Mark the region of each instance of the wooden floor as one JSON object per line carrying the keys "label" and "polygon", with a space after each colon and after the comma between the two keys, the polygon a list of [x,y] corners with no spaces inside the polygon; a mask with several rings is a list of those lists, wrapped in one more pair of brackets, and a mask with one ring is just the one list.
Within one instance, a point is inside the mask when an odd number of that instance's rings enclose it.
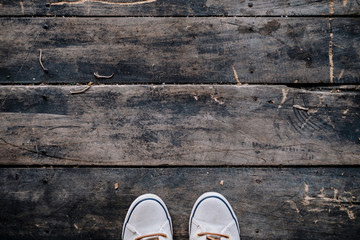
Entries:
{"label": "wooden floor", "polygon": [[356,0],[286,0],[253,1],[221,0],[67,0],[0,1],[0,239],[120,239],[123,221],[128,207],[138,195],[149,192],[157,194],[166,202],[173,220],[175,239],[188,239],[188,217],[196,198],[206,191],[219,191],[230,201],[239,220],[242,239],[358,239],[360,234],[360,3]]}

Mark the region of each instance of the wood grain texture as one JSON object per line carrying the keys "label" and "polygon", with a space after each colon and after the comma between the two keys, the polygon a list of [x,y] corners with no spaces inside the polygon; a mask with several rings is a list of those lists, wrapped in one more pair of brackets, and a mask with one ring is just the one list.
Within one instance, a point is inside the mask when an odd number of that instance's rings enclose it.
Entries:
{"label": "wood grain texture", "polygon": [[355,79],[360,79],[360,67],[359,63],[360,51],[360,22],[356,23],[356,22],[349,24],[343,24],[335,18],[330,21],[331,25],[331,31],[333,35],[331,39],[334,65],[333,76],[334,74],[334,81],[339,83],[344,82],[351,82]]}
{"label": "wood grain texture", "polygon": [[5,16],[19,16],[28,15],[43,16],[85,16],[260,16],[310,16],[315,15],[319,16],[338,15],[359,15],[360,11],[359,1],[353,0],[330,0],[289,0],[285,1],[279,0],[270,0],[266,1],[260,0],[247,1],[229,0],[199,0],[195,1],[181,0],[106,0],[102,1],[98,0],[70,0],[66,1],[58,0],[51,0],[47,1],[39,0],[27,0],[25,1],[3,1],[0,6],[0,15]]}
{"label": "wood grain texture", "polygon": [[283,86],[209,86],[203,85],[163,86],[95,86],[83,94],[71,95],[69,90],[79,90],[82,86],[0,86],[1,107],[0,120],[0,165],[87,165],[110,166],[150,166],[169,165],[173,166],[238,165],[359,165],[360,143],[360,95],[358,89],[331,91],[312,91],[290,88]]}
{"label": "wood grain texture", "polygon": [[[360,39],[360,18],[332,19],[331,36],[328,19],[300,18],[177,18],[37,18],[16,18],[14,19],[1,19],[2,30],[0,34],[0,83],[5,84],[21,83],[25,84],[38,83],[86,83],[95,80],[94,72],[104,75],[116,74],[113,78],[101,81],[101,83],[235,83],[239,82],[244,83],[330,83],[330,42],[331,41],[333,68],[332,72],[336,75],[332,79],[334,83],[360,83],[360,57],[358,43]],[[39,65],[39,49],[43,51],[42,60],[49,72],[45,73]],[[342,69],[346,70],[345,75],[338,80],[339,73]]]}
{"label": "wood grain texture", "polygon": [[[152,168],[88,169],[80,168],[48,169],[0,169],[0,238],[8,239],[120,239],[121,230],[127,209],[138,195],[150,192],[159,195],[168,206],[174,226],[174,239],[187,239],[189,215],[196,199],[204,192],[215,191],[222,193],[230,202],[238,218],[242,239],[358,239],[360,227],[360,208],[359,204],[360,192],[360,170],[355,168],[289,168],[281,169],[216,168]],[[119,183],[119,189],[114,189],[114,183]],[[224,184],[220,185],[221,180]]]}

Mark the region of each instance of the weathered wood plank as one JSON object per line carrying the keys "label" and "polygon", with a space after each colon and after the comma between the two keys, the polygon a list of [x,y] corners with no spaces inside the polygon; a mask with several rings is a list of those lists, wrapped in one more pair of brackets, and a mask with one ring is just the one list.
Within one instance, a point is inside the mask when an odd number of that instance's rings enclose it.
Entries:
{"label": "weathered wood plank", "polygon": [[[0,84],[17,83],[85,83],[96,80],[92,73],[97,72],[103,75],[116,74],[113,78],[100,82],[115,83],[233,83],[239,82],[244,83],[330,83],[330,43],[332,39],[334,75],[333,83],[360,83],[360,57],[358,43],[360,39],[360,18],[332,19],[331,36],[328,19],[294,18],[183,18],[65,18],[38,19],[17,18],[13,19],[1,19],[2,30],[0,34]],[[342,61],[345,55],[349,56],[345,63],[346,75],[338,81],[339,71],[344,68]],[[39,49],[43,50],[42,59],[49,72],[45,73],[39,65]]]}
{"label": "weathered wood plank", "polygon": [[318,15],[322,16],[327,15],[359,15],[360,11],[359,1],[353,0],[346,0],[341,1],[337,0],[310,0],[290,0],[286,1],[278,0],[270,0],[266,1],[260,0],[247,1],[229,0],[199,0],[195,1],[181,0],[111,0],[107,1],[91,0],[72,0],[68,1],[56,0],[45,1],[41,0],[29,0],[25,1],[2,1],[0,8],[0,15],[5,16],[20,16],[24,15],[49,16],[129,16],[229,16],[257,16],[261,15],[274,16],[307,16]]}
{"label": "weathered wood plank", "polygon": [[0,118],[0,165],[58,165],[147,166],[170,165],[174,166],[235,165],[360,165],[360,143],[360,94],[358,89],[337,92],[327,90],[321,91],[312,91],[290,88],[283,86],[207,86],[202,85],[164,86],[94,86],[84,94],[71,95],[70,90],[81,89],[81,86],[0,86],[1,109]]}
{"label": "weathered wood plank", "polygon": [[[50,169],[0,169],[0,238],[5,239],[119,239],[124,218],[129,205],[138,195],[150,192],[157,194],[166,202],[173,220],[175,239],[188,239],[188,218],[196,198],[206,191],[216,191],[226,195],[238,217],[242,239],[358,239],[360,227],[360,208],[359,204],[360,192],[360,171],[356,168],[287,168],[283,169],[211,168],[157,168],[83,169]],[[114,183],[119,183],[119,189],[114,189]],[[224,185],[219,185],[222,179]]]}
{"label": "weathered wood plank", "polygon": [[[344,82],[349,83],[356,79],[360,79],[360,26],[360,22],[351,24],[344,24],[334,19],[330,21],[331,30],[333,34],[330,39],[331,46],[332,58],[334,63],[333,78],[333,82],[341,83]],[[342,45],[346,44],[347,46]]]}

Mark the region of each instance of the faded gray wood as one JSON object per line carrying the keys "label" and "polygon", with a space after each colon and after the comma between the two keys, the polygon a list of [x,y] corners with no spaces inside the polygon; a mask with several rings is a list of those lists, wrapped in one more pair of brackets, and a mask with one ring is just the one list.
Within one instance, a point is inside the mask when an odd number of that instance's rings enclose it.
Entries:
{"label": "faded gray wood", "polygon": [[162,86],[95,86],[83,94],[71,95],[70,90],[83,89],[81,86],[0,86],[0,122],[0,165],[86,165],[109,166],[151,166],[168,165],[175,166],[272,165],[360,165],[360,117],[360,96],[358,88],[342,90],[305,90],[280,86],[208,86],[204,85]]}
{"label": "faded gray wood", "polygon": [[[360,63],[359,59],[360,55],[360,22],[353,24],[344,24],[334,19],[330,21],[331,30],[334,36],[331,39],[332,47],[331,47],[333,55],[332,57],[334,62],[333,77],[333,82],[342,83],[342,82],[351,83],[355,79],[360,79],[360,65],[357,65]],[[351,40],[347,42],[345,39]],[[350,52],[349,49],[353,49]]]}
{"label": "faded gray wood", "polygon": [[[242,239],[358,239],[360,227],[360,208],[359,204],[360,192],[360,171],[356,168],[254,168],[150,168],[88,169],[84,168],[9,169],[2,168],[0,172],[0,235],[1,239],[120,239],[121,231],[126,212],[131,203],[138,195],[150,192],[159,195],[168,206],[173,222],[175,239],[187,239],[189,215],[196,199],[204,192],[215,191],[222,193],[230,202],[238,218]],[[119,184],[118,190],[113,189],[115,182]]]}
{"label": "faded gray wood", "polygon": [[[63,83],[86,83],[96,80],[93,75],[94,71],[104,75],[116,74],[112,79],[97,81],[103,83],[267,83],[360,83],[360,55],[359,51],[360,33],[360,18],[332,19],[330,28],[328,19],[316,18],[170,18],[18,18],[13,19],[0,19],[2,30],[0,34],[0,84]],[[46,74],[39,65],[39,49],[43,51],[42,61],[49,70]],[[330,65],[330,47],[332,65]]]}
{"label": "faded gray wood", "polygon": [[311,16],[315,15],[319,16],[340,15],[359,15],[360,11],[359,1],[355,0],[324,0],[320,1],[316,0],[290,0],[286,1],[278,0],[269,0],[265,1],[261,0],[246,1],[232,0],[199,0],[195,1],[181,0],[107,0],[102,1],[96,0],[71,0],[67,1],[57,0],[51,0],[47,1],[39,0],[28,0],[24,1],[2,1],[0,8],[0,15],[5,16],[27,16],[31,15],[40,16],[105,16],[204,16],[281,16]]}

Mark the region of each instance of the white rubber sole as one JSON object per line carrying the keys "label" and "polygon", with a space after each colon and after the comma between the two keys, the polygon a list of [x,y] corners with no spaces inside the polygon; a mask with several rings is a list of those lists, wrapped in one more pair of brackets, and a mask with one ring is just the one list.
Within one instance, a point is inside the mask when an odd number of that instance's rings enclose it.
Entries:
{"label": "white rubber sole", "polygon": [[129,220],[130,215],[132,212],[132,211],[140,202],[148,200],[154,200],[158,202],[163,208],[166,212],[168,218],[170,222],[171,233],[173,234],[172,222],[170,214],[166,206],[166,205],[160,197],[154,194],[143,194],[135,199],[130,206],[128,210],[123,224],[122,233],[122,239],[123,239],[125,227],[127,223]]}
{"label": "white rubber sole", "polygon": [[239,234],[240,232],[238,221],[234,211],[233,210],[230,204],[224,196],[219,193],[215,192],[207,192],[203,194],[196,200],[196,201],[192,209],[189,221],[189,236],[191,233],[191,226],[192,220],[194,213],[196,210],[198,205],[205,199],[213,197],[223,201],[224,204],[227,205],[227,206],[233,217],[236,221],[236,222]]}

